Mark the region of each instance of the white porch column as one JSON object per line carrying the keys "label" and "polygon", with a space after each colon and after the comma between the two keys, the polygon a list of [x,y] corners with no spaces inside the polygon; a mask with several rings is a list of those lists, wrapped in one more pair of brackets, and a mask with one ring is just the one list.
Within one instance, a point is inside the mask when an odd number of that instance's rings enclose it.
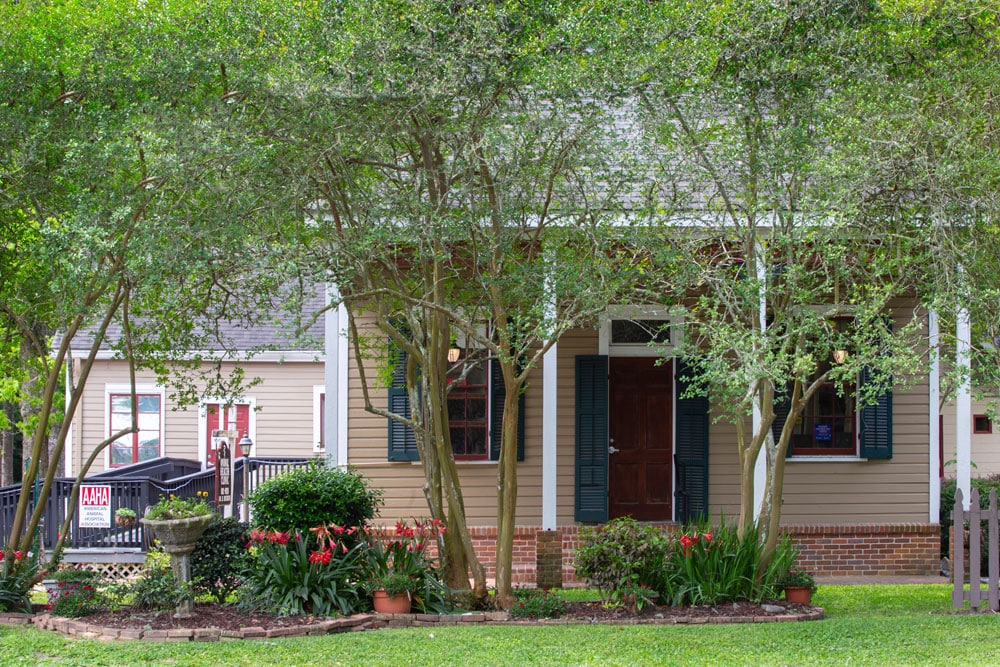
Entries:
{"label": "white porch column", "polygon": [[[754,493],[753,504],[755,520],[759,519],[763,504],[765,487],[767,477],[766,448],[762,447],[755,462],[754,473]],[[756,275],[760,289],[759,298],[759,325],[762,332],[767,329],[767,319],[766,282],[767,277],[762,246],[758,243],[755,247],[755,252],[757,256],[756,267]],[[752,427],[754,434],[759,430],[762,420],[761,407],[758,401],[754,399],[752,418]]]}
{"label": "white porch column", "polygon": [[[557,375],[558,343],[554,342],[544,355],[542,363],[543,414],[542,435],[542,530],[555,530],[557,526],[557,426],[558,406]],[[556,297],[548,282],[549,299],[546,308],[546,316],[554,323],[557,316]],[[547,259],[554,261],[550,254]]]}
{"label": "white porch column", "polygon": [[935,523],[939,520],[940,500],[940,479],[939,474],[941,459],[939,419],[940,413],[940,355],[938,347],[940,340],[938,319],[936,311],[932,310],[928,312],[929,393],[928,397],[929,457],[928,471],[929,491],[929,522]]}
{"label": "white porch column", "polygon": [[543,357],[543,413],[542,436],[542,526],[543,530],[553,530],[557,528],[557,419],[558,411],[557,370],[558,344],[554,343]]}
{"label": "white porch column", "polygon": [[957,486],[963,493],[963,509],[969,510],[969,496],[971,488],[971,429],[972,425],[971,390],[971,336],[970,317],[967,309],[961,307],[957,313],[956,336],[956,367],[964,374],[956,390],[956,464]]}
{"label": "white porch column", "polygon": [[[325,393],[324,427],[322,436],[326,455],[327,465],[333,467],[343,467],[347,465],[347,398],[348,355],[347,312],[343,303],[339,304],[326,312],[324,333],[325,367],[324,371]],[[333,283],[327,285],[327,295],[329,302],[336,302],[340,300],[339,288]]]}

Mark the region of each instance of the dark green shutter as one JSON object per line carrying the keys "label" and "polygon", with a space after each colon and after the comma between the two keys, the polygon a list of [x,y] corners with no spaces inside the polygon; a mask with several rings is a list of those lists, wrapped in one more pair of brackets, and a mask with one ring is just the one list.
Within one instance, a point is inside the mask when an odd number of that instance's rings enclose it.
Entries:
{"label": "dark green shutter", "polygon": [[685,378],[689,371],[683,360],[677,359],[676,388],[676,420],[675,456],[677,481],[675,493],[676,508],[675,512],[676,520],[683,523],[688,523],[708,516],[708,480],[709,402],[707,397],[699,396],[684,398],[683,393],[687,385]]}
{"label": "dark green shutter", "polygon": [[[860,457],[870,459],[892,459],[892,391],[890,385],[878,398],[874,404],[865,406],[860,411],[860,425],[859,429],[860,451]],[[863,366],[859,379],[859,394],[871,381],[871,369]],[[886,323],[887,330],[892,332],[892,322],[890,318]]]}
{"label": "dark green shutter", "polygon": [[[490,358],[489,362],[490,382],[490,411],[489,456],[490,460],[499,460],[502,436],[502,424],[506,394],[505,384],[500,363],[495,359]],[[525,407],[525,395],[523,391],[519,396],[518,407],[519,418],[517,428],[517,461],[524,461],[525,421],[524,415]]]}
{"label": "dark green shutter", "polygon": [[575,478],[575,520],[581,522],[605,522],[608,518],[608,357],[604,355],[581,355],[576,357],[576,405],[575,435],[576,443]]}
{"label": "dark green shutter", "polygon": [[[791,399],[794,387],[794,383],[790,383],[781,390],[775,390],[773,400],[773,407],[774,417],[771,428],[772,434],[776,443],[780,438],[789,414],[791,406]],[[792,455],[792,438],[789,443],[785,453],[786,458]]]}
{"label": "dark green shutter", "polygon": [[[395,362],[390,385],[388,389],[388,411],[409,418],[411,413],[409,396],[406,385],[406,375],[407,353],[397,349],[390,342],[391,354]],[[414,433],[412,429],[392,419],[388,419],[388,461],[419,461],[419,454]]]}
{"label": "dark green shutter", "polygon": [[[892,459],[892,391],[888,388],[877,400],[875,404],[864,406],[860,412],[860,458],[875,459]],[[862,389],[870,380],[870,372],[867,367],[862,369],[859,384]]]}

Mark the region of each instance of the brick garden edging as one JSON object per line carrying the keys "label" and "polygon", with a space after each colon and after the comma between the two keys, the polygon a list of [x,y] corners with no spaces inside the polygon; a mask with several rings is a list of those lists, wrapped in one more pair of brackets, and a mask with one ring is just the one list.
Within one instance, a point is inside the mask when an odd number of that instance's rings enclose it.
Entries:
{"label": "brick garden edging", "polygon": [[214,628],[192,629],[163,629],[159,630],[125,629],[97,626],[73,619],[55,616],[45,613],[35,615],[10,613],[0,614],[0,625],[34,625],[40,629],[60,632],[66,635],[105,640],[136,640],[166,642],[202,641],[207,642],[313,636],[374,629],[436,626],[440,627],[472,624],[525,626],[589,624],[612,625],[692,625],[803,621],[818,620],[824,618],[824,609],[814,606],[810,611],[779,616],[685,617],[643,618],[623,620],[598,620],[582,623],[577,619],[515,619],[505,612],[487,612],[456,614],[361,614],[345,618],[320,621],[314,624],[269,629],[250,627],[234,631]]}

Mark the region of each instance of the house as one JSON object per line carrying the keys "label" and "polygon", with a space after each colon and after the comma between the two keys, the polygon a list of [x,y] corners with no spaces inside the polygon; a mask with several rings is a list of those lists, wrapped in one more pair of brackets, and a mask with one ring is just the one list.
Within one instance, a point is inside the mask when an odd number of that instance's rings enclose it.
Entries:
{"label": "house", "polygon": [[[976,477],[985,477],[1000,474],[1000,431],[995,423],[994,414],[996,398],[971,399],[971,415],[963,417],[968,427],[968,437],[970,445],[970,456],[971,476]],[[941,473],[943,477],[955,477],[956,471],[959,411],[954,400],[946,403],[942,410],[940,424],[942,449],[941,458],[942,466]]]}
{"label": "house", "polygon": [[[734,425],[713,421],[709,399],[681,397],[680,359],[657,365],[656,358],[669,352],[684,324],[652,308],[611,308],[597,329],[575,329],[564,335],[533,371],[524,399],[514,566],[514,582],[553,584],[573,580],[572,560],[580,529],[621,515],[664,524],[679,522],[706,510],[713,517],[735,517],[739,508],[739,475]],[[807,567],[825,575],[934,574],[939,568],[937,388],[924,374],[871,409],[856,410],[852,400],[844,403],[843,414],[800,424],[786,468],[781,524],[797,539]],[[327,452],[328,460],[357,469],[385,492],[381,518],[389,521],[427,515],[422,472],[412,443],[397,423],[365,411],[357,363],[348,342],[344,306],[328,312],[326,322],[312,334],[326,349],[274,349],[279,330],[256,331],[244,342],[246,349],[263,345],[274,348],[247,361],[247,374],[262,379],[245,396],[207,397],[196,407],[176,410],[169,392],[144,373],[139,380],[140,433],[115,445],[96,463],[94,471],[162,455],[196,459],[211,467],[212,430],[234,429],[251,437],[253,456],[300,456]],[[492,577],[496,534],[496,465],[503,386],[489,366],[470,376],[452,399],[463,402],[465,419],[453,419],[452,425],[468,521],[477,550]],[[127,416],[127,365],[108,354],[95,365],[74,425],[66,469],[76,472],[85,456]],[[375,388],[371,400],[401,410],[399,387]],[[648,344],[649,327],[635,327],[636,319],[664,324],[656,349]],[[908,304],[900,303],[899,318],[908,317]]]}
{"label": "house", "polygon": [[[174,390],[158,383],[153,372],[138,370],[136,384],[139,432],[113,442],[95,461],[89,472],[94,473],[162,456],[200,461],[206,468],[214,465],[216,431],[234,432],[239,441],[246,435],[253,442],[249,452],[233,452],[260,457],[298,457],[322,454],[322,422],[324,393],[323,328],[322,319],[294,341],[279,324],[260,325],[250,329],[231,323],[222,327],[221,335],[232,352],[224,356],[219,371],[224,375],[232,372],[238,362],[248,378],[260,379],[240,396],[201,396],[196,405],[179,405]],[[74,418],[65,456],[66,475],[75,475],[100,442],[131,423],[131,400],[128,364],[105,345],[99,353],[84,389],[84,396]],[[318,308],[324,300],[318,295],[309,302],[309,308]],[[110,329],[108,339],[113,340],[118,332]],[[205,358],[214,358],[217,354],[206,350]],[[196,389],[203,394],[204,384]]]}
{"label": "house", "polygon": [[[715,518],[739,513],[739,474],[734,426],[711,420],[712,407],[706,398],[681,398],[678,358],[657,365],[657,355],[669,352],[672,337],[662,341],[660,351],[650,347],[632,321],[661,319],[675,337],[684,326],[651,309],[648,313],[609,311],[598,330],[573,330],[563,336],[535,370],[523,398],[523,455],[518,465],[518,502],[513,574],[515,583],[556,583],[539,578],[542,571],[559,571],[563,580],[572,579],[572,557],[581,527],[625,515],[653,522],[679,522],[705,509]],[[807,567],[825,575],[934,574],[939,569],[937,387],[925,374],[872,407],[856,410],[853,399],[844,402],[841,414],[798,425],[786,468],[781,524],[797,539]],[[360,377],[345,334],[346,315],[342,307],[328,324],[327,359],[332,384],[328,395],[326,443],[338,463],[357,467],[385,490],[383,518],[426,515],[421,464],[396,423],[366,412],[360,393]],[[458,430],[478,430],[476,438],[461,436],[456,449],[469,525],[482,560],[490,567],[496,532],[496,394],[503,391],[496,374],[486,371],[459,398],[468,402],[471,393],[482,407],[457,425]],[[401,395],[391,387],[372,399],[389,405]],[[899,302],[898,318],[908,317],[906,304]]]}

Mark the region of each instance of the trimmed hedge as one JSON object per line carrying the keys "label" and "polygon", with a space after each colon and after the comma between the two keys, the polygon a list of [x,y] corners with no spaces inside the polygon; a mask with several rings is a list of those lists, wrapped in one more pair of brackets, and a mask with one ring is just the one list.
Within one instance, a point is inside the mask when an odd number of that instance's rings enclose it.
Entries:
{"label": "trimmed hedge", "polygon": [[313,461],[308,467],[293,470],[275,477],[261,484],[248,498],[255,526],[284,532],[297,530],[309,536],[309,529],[321,525],[364,526],[374,518],[381,503],[381,491],[370,488],[367,479],[356,472],[327,467],[320,461]]}

